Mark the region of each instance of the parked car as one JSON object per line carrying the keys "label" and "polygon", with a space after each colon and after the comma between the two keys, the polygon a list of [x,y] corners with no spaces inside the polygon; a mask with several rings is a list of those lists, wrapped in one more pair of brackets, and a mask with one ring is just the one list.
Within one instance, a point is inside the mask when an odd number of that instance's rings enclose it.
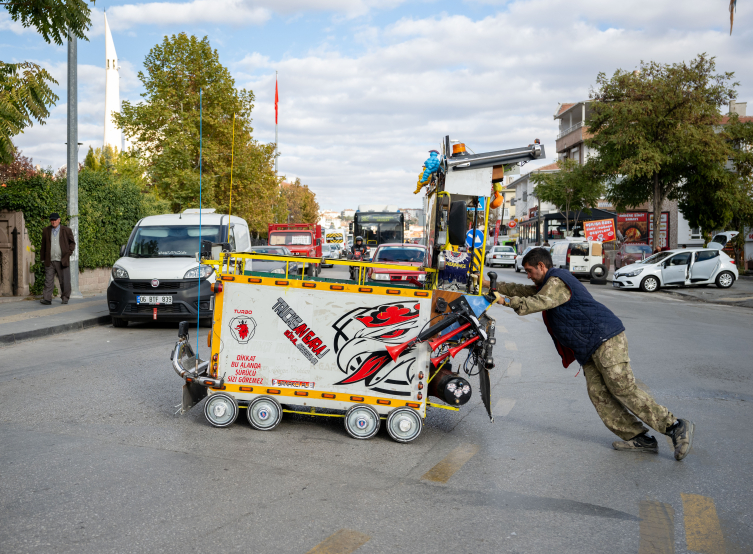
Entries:
{"label": "parked car", "polygon": [[[426,265],[428,249],[424,246],[394,243],[385,243],[378,246],[374,255],[373,262],[380,263],[402,265],[408,265],[418,267]],[[378,268],[369,268],[367,274],[367,280],[376,281],[382,281],[405,285],[411,284],[417,287],[422,288],[426,279],[426,271],[388,269]]]}
{"label": "parked car", "polygon": [[322,247],[322,258],[321,267],[333,267],[334,264],[328,262],[325,260],[339,259],[339,251],[335,245],[331,244],[323,244]]}
{"label": "parked car", "polygon": [[718,287],[725,289],[731,287],[738,278],[738,270],[727,255],[718,249],[712,248],[700,248],[698,249],[677,249],[660,252],[642,261],[636,262],[615,272],[613,283],[614,288],[639,289],[645,292],[653,292],[662,287],[695,285],[704,286],[713,283]]}
{"label": "parked car", "polygon": [[523,264],[522,266],[523,259],[527,253],[531,250],[535,248],[540,248],[537,246],[528,246],[522,253],[518,255],[514,258],[514,268],[517,273],[523,270]]}
{"label": "parked car", "polygon": [[650,246],[646,244],[636,243],[623,243],[616,252],[615,257],[615,269],[619,269],[651,256],[652,250]]}
{"label": "parked car", "polygon": [[509,246],[496,246],[486,253],[485,265],[489,267],[493,267],[497,265],[503,266],[506,265],[513,266],[515,262],[515,251],[513,247]]}
{"label": "parked car", "polygon": [[593,279],[602,279],[606,277],[607,271],[602,243],[578,238],[558,241],[551,250],[553,266],[567,270],[577,277],[589,277]]}
{"label": "parked car", "polygon": [[[261,272],[279,274],[285,274],[286,270],[286,262],[284,261],[251,259],[246,262],[245,271]],[[271,256],[295,256],[288,248],[281,246],[256,246],[251,249],[251,253],[261,254]],[[288,275],[300,274],[301,264],[297,262],[291,262],[288,269]]]}
{"label": "parked car", "polygon": [[210,322],[214,305],[214,294],[210,288],[216,277],[212,266],[200,264],[195,259],[201,247],[200,242],[208,241],[215,244],[228,243],[231,251],[248,252],[251,247],[248,225],[241,217],[216,214],[214,209],[188,209],[180,214],[168,214],[145,217],[136,224],[126,244],[121,247],[120,257],[113,266],[107,292],[108,309],[114,327],[126,327],[129,321],[165,320],[170,321],[194,320],[198,318]]}

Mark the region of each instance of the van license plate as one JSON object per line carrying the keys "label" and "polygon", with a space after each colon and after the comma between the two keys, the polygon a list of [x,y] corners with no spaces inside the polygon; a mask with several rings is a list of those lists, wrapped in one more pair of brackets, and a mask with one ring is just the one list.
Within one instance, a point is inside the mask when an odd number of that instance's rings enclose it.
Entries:
{"label": "van license plate", "polygon": [[613,281],[613,287],[616,288],[620,288],[620,284],[616,281]]}
{"label": "van license plate", "polygon": [[573,271],[586,271],[586,267],[578,266],[580,267],[573,267]]}
{"label": "van license plate", "polygon": [[172,296],[167,295],[165,296],[137,296],[137,304],[146,304],[153,305],[168,304],[172,304],[173,300]]}

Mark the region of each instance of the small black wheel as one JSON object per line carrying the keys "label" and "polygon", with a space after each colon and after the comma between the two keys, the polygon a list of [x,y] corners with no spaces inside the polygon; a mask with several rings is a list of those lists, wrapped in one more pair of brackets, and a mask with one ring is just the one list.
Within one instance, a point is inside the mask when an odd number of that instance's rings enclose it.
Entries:
{"label": "small black wheel", "polygon": [[206,328],[211,328],[213,324],[213,321],[211,317],[209,318],[202,318],[200,321],[200,326]]}
{"label": "small black wheel", "polygon": [[128,320],[121,318],[117,317],[113,317],[111,318],[113,327],[118,328],[124,328],[128,326]]}
{"label": "small black wheel", "polygon": [[515,267],[515,272],[520,272],[520,270],[517,264],[515,264],[514,269]]}
{"label": "small black wheel", "polygon": [[415,440],[420,434],[422,430],[423,422],[418,412],[411,408],[403,407],[394,409],[388,416],[386,422],[387,431],[391,438],[397,442],[406,443]]}
{"label": "small black wheel", "polygon": [[362,440],[369,439],[376,435],[379,430],[381,422],[379,415],[373,407],[363,404],[357,404],[348,409],[345,416],[345,426],[346,430],[351,437]]}
{"label": "small black wheel", "polygon": [[728,271],[723,271],[718,274],[715,281],[718,288],[726,289],[731,287],[734,283],[735,279],[733,274]]}
{"label": "small black wheel", "polygon": [[266,396],[256,397],[248,406],[247,411],[247,418],[251,426],[255,429],[263,431],[268,431],[274,429],[280,422],[282,418],[282,408],[276,399]]}
{"label": "small black wheel", "polygon": [[653,276],[647,276],[642,280],[640,285],[640,289],[645,292],[653,292],[657,291],[660,287],[659,281],[657,277]]}
{"label": "small black wheel", "polygon": [[590,278],[596,280],[600,280],[605,278],[607,274],[607,267],[603,264],[596,264],[591,268],[590,273]]}
{"label": "small black wheel", "polygon": [[204,406],[204,415],[213,427],[225,428],[234,423],[238,415],[238,405],[235,398],[225,393],[214,393],[209,396]]}

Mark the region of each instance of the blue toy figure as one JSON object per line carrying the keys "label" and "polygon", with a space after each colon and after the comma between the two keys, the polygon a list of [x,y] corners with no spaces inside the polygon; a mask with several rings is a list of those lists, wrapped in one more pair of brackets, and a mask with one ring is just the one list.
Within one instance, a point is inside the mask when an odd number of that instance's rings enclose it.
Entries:
{"label": "blue toy figure", "polygon": [[429,183],[431,175],[439,169],[440,161],[438,157],[439,153],[437,150],[430,150],[430,156],[424,163],[424,169],[418,180],[417,187],[413,194],[418,194],[424,186]]}
{"label": "blue toy figure", "polygon": [[430,156],[424,163],[425,170],[422,175],[421,181],[424,182],[428,181],[429,178],[432,173],[436,172],[439,167],[440,162],[438,157],[439,153],[437,150],[430,150]]}

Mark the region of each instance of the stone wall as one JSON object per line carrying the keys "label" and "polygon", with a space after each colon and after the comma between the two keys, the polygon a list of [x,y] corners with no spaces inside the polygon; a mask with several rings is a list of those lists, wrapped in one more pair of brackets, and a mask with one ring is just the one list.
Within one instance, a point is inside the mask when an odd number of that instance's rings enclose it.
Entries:
{"label": "stone wall", "polygon": [[104,293],[107,289],[111,272],[111,268],[107,267],[92,269],[88,269],[79,272],[79,289],[82,294]]}

